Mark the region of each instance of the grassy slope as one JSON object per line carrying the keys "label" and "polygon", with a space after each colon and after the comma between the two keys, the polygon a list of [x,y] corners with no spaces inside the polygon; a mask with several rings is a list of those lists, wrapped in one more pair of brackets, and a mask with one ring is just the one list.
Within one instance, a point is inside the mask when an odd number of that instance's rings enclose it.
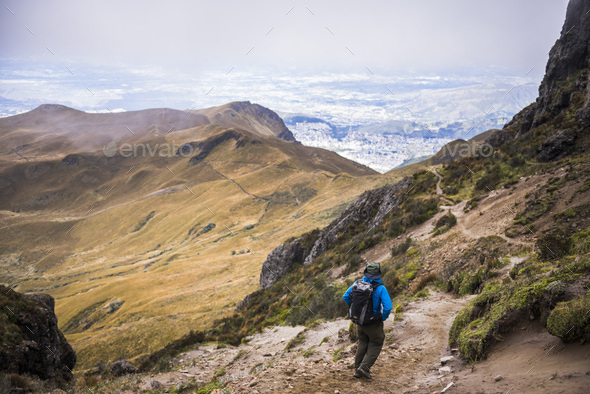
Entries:
{"label": "grassy slope", "polygon": [[[78,354],[78,367],[87,368],[99,361],[113,361],[122,357],[130,358],[159,348],[191,330],[207,328],[214,319],[231,313],[240,299],[258,288],[259,269],[267,253],[288,237],[326,224],[357,194],[396,177],[358,176],[372,173],[336,157],[333,153],[263,138],[261,143],[251,143],[259,137],[246,134],[246,144],[238,148],[232,139],[215,147],[202,163],[192,166],[187,159],[169,158],[105,159],[91,154],[80,154],[81,165],[68,166],[60,161],[40,162],[35,173],[30,170],[35,164],[27,163],[9,167],[3,174],[12,181],[2,193],[2,257],[0,274],[4,283],[17,284],[20,291],[46,292],[54,296],[60,326]],[[57,198],[42,198],[48,190],[59,191]],[[350,169],[351,174],[335,174],[339,165]],[[81,180],[86,175],[97,179],[89,184]],[[213,230],[202,232],[209,223],[215,223]],[[115,311],[109,306],[118,301],[122,303]],[[181,131],[190,139],[191,131]]]}

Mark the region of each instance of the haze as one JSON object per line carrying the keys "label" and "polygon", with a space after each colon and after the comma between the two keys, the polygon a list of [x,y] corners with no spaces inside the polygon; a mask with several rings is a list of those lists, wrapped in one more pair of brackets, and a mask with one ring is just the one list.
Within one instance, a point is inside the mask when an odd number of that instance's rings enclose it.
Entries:
{"label": "haze", "polygon": [[153,1],[62,1],[48,2],[26,1],[7,1],[0,12],[0,52],[2,59],[19,59],[74,64],[79,62],[101,64],[155,65],[172,69],[228,71],[253,68],[295,70],[386,73],[399,72],[437,73],[461,70],[495,69],[506,70],[515,75],[532,72],[542,76],[548,52],[558,36],[565,14],[567,0],[543,0],[478,2],[458,0],[441,2],[442,1],[371,1],[367,2],[229,1],[208,2],[178,1],[167,2]]}

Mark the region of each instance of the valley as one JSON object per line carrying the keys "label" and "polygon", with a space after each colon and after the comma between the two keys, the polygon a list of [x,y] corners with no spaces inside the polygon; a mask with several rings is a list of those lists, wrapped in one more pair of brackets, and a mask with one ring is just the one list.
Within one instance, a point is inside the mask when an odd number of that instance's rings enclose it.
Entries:
{"label": "valley", "polygon": [[[90,367],[97,362],[149,353],[189,331],[206,328],[215,319],[231,313],[238,301],[256,289],[261,260],[279,240],[324,224],[338,213],[338,209],[360,191],[383,181],[370,170],[337,157],[332,153],[277,140],[262,128],[232,134],[217,126],[212,129],[207,120],[221,113],[216,109],[207,117],[195,114],[197,126],[158,137],[152,128],[151,113],[136,114],[132,121],[126,113],[119,126],[120,143],[158,140],[179,146],[200,139],[205,142],[199,152],[206,152],[206,158],[197,164],[189,164],[190,157],[177,156],[167,157],[105,157],[100,146],[104,137],[95,142],[96,153],[72,153],[83,142],[64,138],[65,149],[47,156],[46,139],[38,140],[35,131],[56,126],[53,117],[85,116],[68,108],[44,108],[29,115],[38,117],[40,126],[30,131],[20,152],[27,159],[10,166],[10,153],[4,155],[2,206],[2,281],[19,291],[47,292],[56,298],[60,325],[80,356],[79,366]],[[107,129],[118,122],[109,115],[91,115],[98,131],[105,119]],[[183,113],[168,115],[170,126],[160,120],[160,128],[182,125]],[[277,119],[270,119],[278,134],[284,131]],[[124,125],[134,123],[135,134],[128,133]],[[238,112],[231,111],[234,127]],[[242,112],[240,121],[248,122],[247,115]],[[10,134],[2,134],[5,140],[14,137]],[[84,144],[92,143],[93,138],[86,138]],[[82,127],[71,121],[72,127]]]}
{"label": "valley", "polygon": [[[535,100],[529,104],[530,82],[521,76],[510,83],[468,83],[441,77],[396,78],[400,98],[375,94],[387,81],[378,76],[359,89],[359,75],[323,75],[306,81],[308,111],[273,110],[249,101],[226,101],[183,110],[161,108],[99,113],[84,105],[40,104],[30,111],[0,118],[0,304],[0,392],[103,393],[264,393],[268,392],[373,393],[586,392],[590,381],[590,51],[590,2],[570,0],[561,34],[553,46]],[[391,315],[385,324],[385,344],[373,369],[353,377],[358,328],[348,320],[343,294],[363,273],[368,262],[379,262],[378,274],[392,301]],[[340,119],[324,119],[315,95],[331,89],[344,100],[325,103]],[[275,100],[269,79],[260,82],[257,92]],[[96,96],[92,107],[117,104]],[[408,86],[424,85],[424,92],[415,95]],[[448,95],[455,96],[462,106],[449,105]],[[301,89],[284,92],[291,98]]]}

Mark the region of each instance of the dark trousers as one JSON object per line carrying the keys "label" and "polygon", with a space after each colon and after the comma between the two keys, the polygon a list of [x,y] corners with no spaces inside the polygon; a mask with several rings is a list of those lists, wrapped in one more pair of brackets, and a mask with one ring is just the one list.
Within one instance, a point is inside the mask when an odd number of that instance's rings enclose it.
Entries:
{"label": "dark trousers", "polygon": [[381,352],[385,337],[383,326],[383,321],[375,324],[364,326],[357,325],[357,331],[359,340],[355,360],[355,369],[362,367],[366,370],[370,370]]}

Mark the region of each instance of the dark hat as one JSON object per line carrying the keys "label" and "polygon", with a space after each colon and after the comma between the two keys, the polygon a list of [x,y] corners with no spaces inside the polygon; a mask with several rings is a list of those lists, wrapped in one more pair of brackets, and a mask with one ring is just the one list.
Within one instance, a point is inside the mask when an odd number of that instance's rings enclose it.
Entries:
{"label": "dark hat", "polygon": [[366,265],[366,267],[364,271],[364,275],[369,279],[374,279],[372,280],[378,279],[381,277],[381,273],[380,264],[375,262],[371,262]]}

